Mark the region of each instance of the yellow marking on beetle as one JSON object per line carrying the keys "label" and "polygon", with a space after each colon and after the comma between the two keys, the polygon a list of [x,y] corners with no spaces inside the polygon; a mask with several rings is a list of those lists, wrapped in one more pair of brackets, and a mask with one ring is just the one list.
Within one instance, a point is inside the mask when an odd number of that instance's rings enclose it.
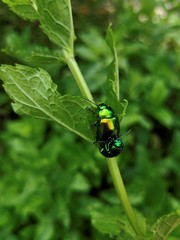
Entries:
{"label": "yellow marking on beetle", "polygon": [[101,123],[103,123],[107,124],[109,129],[112,130],[114,129],[114,125],[112,121],[108,119],[103,119],[102,118]]}

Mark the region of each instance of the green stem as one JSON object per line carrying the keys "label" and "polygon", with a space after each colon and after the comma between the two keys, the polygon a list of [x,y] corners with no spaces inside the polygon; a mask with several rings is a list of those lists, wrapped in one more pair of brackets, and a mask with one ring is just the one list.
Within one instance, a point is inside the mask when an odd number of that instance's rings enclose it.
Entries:
{"label": "green stem", "polygon": [[64,54],[65,60],[70,70],[73,75],[80,90],[83,96],[90,100],[91,101],[93,101],[93,98],[91,93],[88,87],[82,74],[76,61],[74,57],[69,54],[65,51],[63,52]]}
{"label": "green stem", "polygon": [[117,164],[116,158],[110,158],[108,159],[107,160],[109,170],[111,174],[116,191],[123,207],[129,221],[132,227],[137,235],[142,236],[143,234],[142,228],[140,227],[135,214],[129,201],[126,191],[121,175]]}
{"label": "green stem", "polygon": [[[116,190],[119,198],[127,216],[130,223],[132,227],[137,235],[142,236],[142,230],[139,225],[135,214],[132,208],[127,195],[125,188],[119,169],[115,158],[110,158],[112,159],[107,159],[108,165],[114,184]],[[93,98],[91,94],[83,76],[75,59],[74,56],[73,56],[64,50],[63,52],[65,60],[74,77],[79,88],[83,96],[90,100],[91,101],[93,101]]]}

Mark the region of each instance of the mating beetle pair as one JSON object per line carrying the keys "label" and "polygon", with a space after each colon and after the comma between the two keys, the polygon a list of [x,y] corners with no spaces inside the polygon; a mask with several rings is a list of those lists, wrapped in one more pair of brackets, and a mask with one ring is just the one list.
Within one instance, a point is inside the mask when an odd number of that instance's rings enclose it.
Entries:
{"label": "mating beetle pair", "polygon": [[120,137],[120,128],[119,119],[112,108],[107,105],[103,103],[97,105],[98,110],[97,111],[97,120],[93,125],[97,127],[96,132],[96,141],[99,145],[99,150],[102,155],[109,158],[114,157],[120,154],[123,149],[124,145],[123,141]]}

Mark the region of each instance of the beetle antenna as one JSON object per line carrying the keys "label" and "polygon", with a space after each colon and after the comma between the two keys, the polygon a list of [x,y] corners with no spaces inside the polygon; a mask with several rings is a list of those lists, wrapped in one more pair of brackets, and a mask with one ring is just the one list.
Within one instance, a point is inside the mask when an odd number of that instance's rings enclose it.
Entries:
{"label": "beetle antenna", "polygon": [[[82,97],[83,99],[93,104],[97,107],[99,105],[94,102],[84,97]],[[99,100],[99,102],[100,102],[100,101]]]}
{"label": "beetle antenna", "polygon": [[90,100],[84,97],[82,97],[83,99],[97,106],[97,104]]}
{"label": "beetle antenna", "polygon": [[131,129],[128,130],[128,131],[121,136],[121,138],[123,138],[127,135],[133,130]]}

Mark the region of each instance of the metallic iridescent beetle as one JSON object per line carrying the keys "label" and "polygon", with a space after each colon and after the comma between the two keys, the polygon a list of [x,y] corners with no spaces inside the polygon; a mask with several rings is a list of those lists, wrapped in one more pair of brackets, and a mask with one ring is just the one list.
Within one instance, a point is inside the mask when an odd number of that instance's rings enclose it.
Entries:
{"label": "metallic iridescent beetle", "polygon": [[96,141],[99,145],[99,150],[102,155],[109,158],[114,157],[118,155],[122,152],[124,146],[124,142],[123,141],[120,137],[120,128],[119,119],[117,115],[115,114],[113,109],[109,106],[103,103],[102,103],[98,105],[97,106],[98,109],[97,114],[97,121],[93,125],[97,127],[96,132]]}

